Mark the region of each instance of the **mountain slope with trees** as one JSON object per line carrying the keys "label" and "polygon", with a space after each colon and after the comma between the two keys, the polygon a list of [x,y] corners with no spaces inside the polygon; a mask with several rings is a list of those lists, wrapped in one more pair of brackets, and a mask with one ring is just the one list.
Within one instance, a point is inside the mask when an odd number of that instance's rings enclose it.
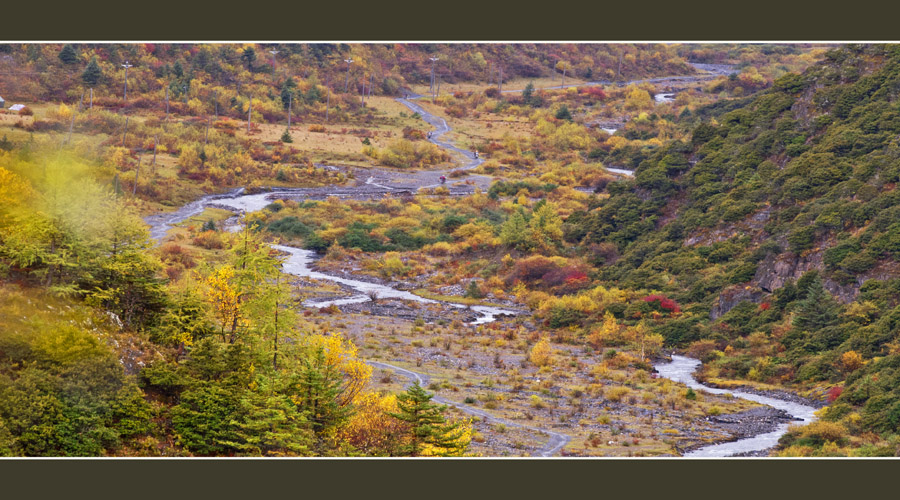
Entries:
{"label": "mountain slope with trees", "polygon": [[[900,396],[897,392],[896,368],[900,355],[896,318],[900,312],[900,287],[897,216],[900,205],[896,187],[900,174],[900,105],[900,49],[896,46],[847,46],[827,52],[824,60],[800,75],[788,74],[776,80],[772,88],[749,98],[719,102],[681,121],[693,129],[690,142],[675,141],[640,159],[634,179],[609,184],[610,197],[566,218],[566,240],[580,245],[599,267],[600,279],[625,289],[654,288],[680,304],[683,314],[655,326],[669,344],[688,346],[705,360],[707,379],[732,378],[830,389],[829,398],[835,402],[823,419],[844,426],[839,440],[814,439],[792,434],[784,441],[798,453],[818,453],[826,442],[838,447],[850,445],[846,433],[882,432],[865,443],[853,442],[864,453],[881,453],[895,448],[883,444],[900,432]],[[592,245],[614,245],[613,251],[591,254]]]}

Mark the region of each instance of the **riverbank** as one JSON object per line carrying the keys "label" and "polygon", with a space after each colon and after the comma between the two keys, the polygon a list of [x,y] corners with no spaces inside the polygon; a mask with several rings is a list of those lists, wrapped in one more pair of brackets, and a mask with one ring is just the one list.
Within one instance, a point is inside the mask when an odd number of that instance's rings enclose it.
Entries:
{"label": "riverbank", "polygon": [[[672,354],[672,362],[657,364],[656,368],[660,375],[686,385],[692,389],[705,391],[714,394],[726,394],[763,404],[778,412],[767,411],[745,415],[732,415],[723,422],[715,422],[727,429],[731,426],[735,439],[724,441],[709,445],[684,450],[683,456],[702,457],[759,456],[776,446],[780,437],[786,432],[791,423],[806,424],[816,420],[815,412],[821,407],[808,404],[805,398],[782,391],[761,391],[747,392],[739,390],[717,388],[702,384],[693,375],[702,363],[699,360]],[[786,399],[778,399],[768,392],[786,397]],[[746,433],[748,437],[740,437]]]}

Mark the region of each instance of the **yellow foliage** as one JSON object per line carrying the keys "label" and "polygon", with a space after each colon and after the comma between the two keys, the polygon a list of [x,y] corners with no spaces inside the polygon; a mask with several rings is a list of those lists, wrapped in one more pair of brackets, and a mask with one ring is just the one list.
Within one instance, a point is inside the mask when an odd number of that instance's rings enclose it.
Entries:
{"label": "yellow foliage", "polygon": [[216,312],[216,316],[220,323],[222,333],[227,329],[233,329],[240,316],[239,308],[240,304],[239,294],[236,288],[231,282],[235,275],[235,271],[233,267],[229,265],[225,265],[215,270],[207,279],[206,282],[207,288],[205,293],[207,301],[212,304]]}
{"label": "yellow foliage", "polygon": [[604,394],[607,399],[614,402],[618,402],[631,393],[631,388],[624,386],[615,386],[605,390]]}
{"label": "yellow foliage", "polygon": [[553,355],[549,341],[545,338],[543,338],[535,344],[529,354],[529,360],[534,364],[541,367],[551,364]]}
{"label": "yellow foliage", "polygon": [[593,330],[588,336],[587,341],[596,349],[602,347],[619,345],[622,340],[619,334],[620,328],[614,316],[608,310],[604,315],[604,320],[600,327]]}
{"label": "yellow foliage", "polygon": [[53,114],[55,118],[61,121],[69,121],[72,116],[72,111],[70,107],[63,103],[62,102],[56,110],[55,110]]}
{"label": "yellow foliage", "polygon": [[352,402],[355,410],[349,420],[336,434],[337,441],[348,443],[364,453],[378,455],[388,453],[405,431],[406,423],[389,415],[389,413],[399,413],[396,396],[391,394],[383,396],[372,392],[365,392],[357,395]]}
{"label": "yellow foliage", "polygon": [[[13,207],[22,204],[30,198],[34,193],[28,181],[24,180],[16,174],[0,166],[0,214],[8,213]],[[0,161],[9,154],[4,153],[0,157]],[[7,221],[5,219],[0,220],[0,225]]]}
{"label": "yellow foliage", "polygon": [[[455,438],[450,441],[453,444],[457,445],[461,450],[465,450],[468,446],[472,439],[473,433],[472,421],[469,419],[458,422],[459,426],[454,434]],[[438,457],[446,456],[447,448],[443,447],[436,447],[433,445],[425,443],[420,453],[421,456],[427,457],[431,456]]]}
{"label": "yellow foliage", "polygon": [[861,355],[855,351],[851,350],[846,352],[841,356],[840,361],[842,367],[845,372],[849,373],[855,371],[861,367],[864,363],[863,359]]}
{"label": "yellow foliage", "polygon": [[356,397],[369,381],[372,371],[372,367],[359,358],[358,349],[351,341],[338,334],[327,335],[313,334],[303,338],[303,342],[307,347],[315,350],[321,348],[325,357],[325,363],[343,374],[344,382],[338,401],[342,404],[349,404]]}

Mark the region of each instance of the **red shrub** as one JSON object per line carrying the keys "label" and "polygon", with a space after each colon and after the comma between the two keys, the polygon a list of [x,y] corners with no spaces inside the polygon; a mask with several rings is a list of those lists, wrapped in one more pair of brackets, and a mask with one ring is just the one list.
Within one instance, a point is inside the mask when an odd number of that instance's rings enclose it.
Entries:
{"label": "red shrub", "polygon": [[580,87],[578,90],[579,93],[589,96],[598,100],[606,100],[607,96],[601,87],[597,86],[589,86],[585,87]]}
{"label": "red shrub", "polygon": [[839,386],[836,386],[831,388],[828,392],[828,401],[829,403],[833,402],[841,395],[843,391],[843,387]]}
{"label": "red shrub", "polygon": [[658,302],[658,306],[662,309],[669,311],[672,313],[680,313],[681,311],[680,306],[673,300],[668,298],[664,295],[655,294],[651,294],[641,299],[648,303]]}
{"label": "red shrub", "polygon": [[770,309],[771,305],[769,302],[764,302],[759,305],[759,311],[765,311]]}

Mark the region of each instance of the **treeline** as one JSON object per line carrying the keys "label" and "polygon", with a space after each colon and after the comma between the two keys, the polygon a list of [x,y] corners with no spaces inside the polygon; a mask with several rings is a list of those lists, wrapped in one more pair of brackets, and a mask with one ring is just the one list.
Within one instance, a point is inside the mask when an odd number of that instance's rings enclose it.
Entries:
{"label": "treeline", "polygon": [[145,44],[1,44],[0,51],[4,55],[0,80],[5,97],[27,100],[70,101],[81,96],[83,89],[94,88],[98,98],[120,96],[124,87],[124,63],[129,63],[129,93],[137,99],[150,95],[155,96],[167,87],[173,101],[198,97],[206,87],[220,90],[246,94],[254,87],[257,93],[286,98],[290,90],[298,103],[316,101],[321,97],[320,90],[304,85],[292,89],[284,84],[290,76],[305,82],[313,80],[335,92],[365,92],[380,95],[398,95],[401,89],[411,84],[431,82],[431,57],[439,57],[435,67],[436,78],[445,83],[468,82],[498,83],[502,80],[561,75],[564,69],[570,76],[586,79],[632,79],[650,76],[693,73],[693,69],[678,55],[675,46],[659,44],[274,44]]}

